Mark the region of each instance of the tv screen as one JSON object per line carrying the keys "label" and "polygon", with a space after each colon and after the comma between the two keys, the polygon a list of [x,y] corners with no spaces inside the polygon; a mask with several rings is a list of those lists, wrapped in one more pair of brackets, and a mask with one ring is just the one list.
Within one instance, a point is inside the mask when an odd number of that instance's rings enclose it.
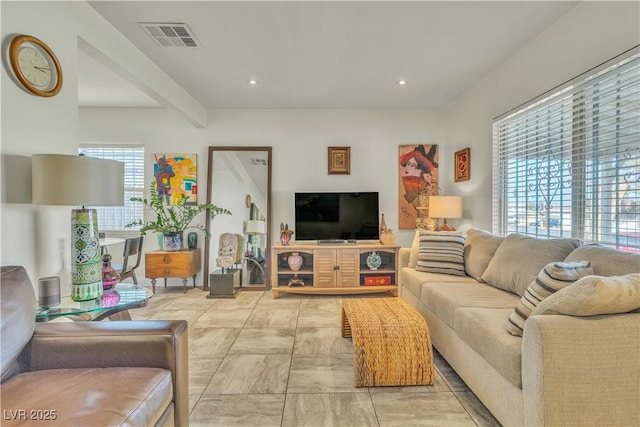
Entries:
{"label": "tv screen", "polygon": [[378,192],[309,192],[309,193],[295,193],[295,240],[379,240],[379,219]]}

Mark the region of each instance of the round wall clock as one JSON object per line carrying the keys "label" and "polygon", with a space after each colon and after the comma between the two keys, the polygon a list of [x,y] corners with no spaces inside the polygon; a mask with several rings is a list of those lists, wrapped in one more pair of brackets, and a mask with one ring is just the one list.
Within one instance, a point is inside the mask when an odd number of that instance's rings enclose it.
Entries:
{"label": "round wall clock", "polygon": [[63,75],[61,67],[55,55],[48,45],[33,36],[23,35],[18,35],[11,41],[9,53],[11,66],[16,77],[26,90],[35,95],[45,97],[50,97],[56,95],[61,89],[63,81]]}

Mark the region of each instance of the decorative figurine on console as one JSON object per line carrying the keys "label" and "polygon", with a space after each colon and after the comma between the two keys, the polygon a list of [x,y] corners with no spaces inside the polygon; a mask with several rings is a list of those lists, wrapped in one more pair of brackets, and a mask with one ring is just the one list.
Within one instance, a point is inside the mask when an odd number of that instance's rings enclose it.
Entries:
{"label": "decorative figurine on console", "polygon": [[293,230],[289,230],[288,224],[283,224],[281,221],[280,228],[280,240],[283,246],[288,246],[291,238],[294,233],[294,231]]}

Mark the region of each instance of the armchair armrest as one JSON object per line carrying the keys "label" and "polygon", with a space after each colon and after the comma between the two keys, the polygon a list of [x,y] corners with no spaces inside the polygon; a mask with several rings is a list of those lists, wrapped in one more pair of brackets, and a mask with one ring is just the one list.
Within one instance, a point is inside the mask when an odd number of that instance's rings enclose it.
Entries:
{"label": "armchair armrest", "polygon": [[174,321],[122,321],[100,322],[58,323],[39,323],[31,340],[21,356],[22,365],[29,371],[69,368],[129,367],[152,367],[168,369],[172,372],[176,425],[188,425],[189,408],[188,337],[188,323],[182,319]]}
{"label": "armchair armrest", "polygon": [[557,315],[542,315],[530,317],[525,324],[522,353],[522,379],[524,396],[525,425],[640,425],[640,365],[637,360],[640,349],[640,312],[627,314],[580,317]]}

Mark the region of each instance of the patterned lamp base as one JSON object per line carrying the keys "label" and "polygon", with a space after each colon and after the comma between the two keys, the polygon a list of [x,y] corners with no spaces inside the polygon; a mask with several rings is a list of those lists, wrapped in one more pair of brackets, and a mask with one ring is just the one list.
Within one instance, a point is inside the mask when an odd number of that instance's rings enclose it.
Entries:
{"label": "patterned lamp base", "polygon": [[72,279],[72,291],[71,298],[75,301],[83,301],[95,299],[101,296],[103,292],[102,279],[102,264],[100,256],[100,248],[97,219],[97,214],[95,209],[76,209],[72,211],[72,233],[71,237],[72,245],[72,269],[71,273]]}

